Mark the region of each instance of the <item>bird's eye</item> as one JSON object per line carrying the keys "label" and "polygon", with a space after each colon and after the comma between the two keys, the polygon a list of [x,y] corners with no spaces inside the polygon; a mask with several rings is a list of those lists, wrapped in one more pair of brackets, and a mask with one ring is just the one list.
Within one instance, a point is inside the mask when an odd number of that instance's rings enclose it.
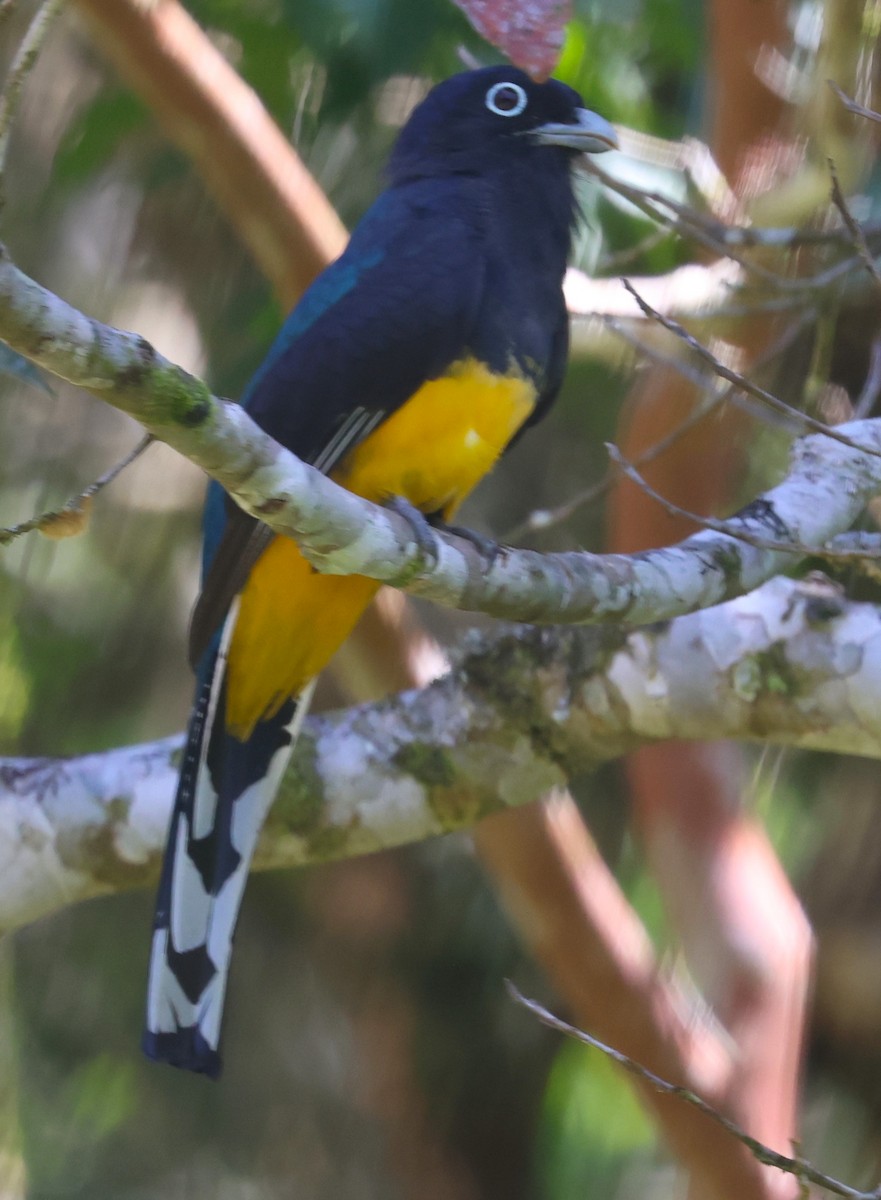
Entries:
{"label": "bird's eye", "polygon": [[519,85],[511,82],[501,82],[492,86],[486,94],[485,102],[488,109],[499,116],[510,117],[516,116],[523,112],[526,107],[528,100],[525,89]]}

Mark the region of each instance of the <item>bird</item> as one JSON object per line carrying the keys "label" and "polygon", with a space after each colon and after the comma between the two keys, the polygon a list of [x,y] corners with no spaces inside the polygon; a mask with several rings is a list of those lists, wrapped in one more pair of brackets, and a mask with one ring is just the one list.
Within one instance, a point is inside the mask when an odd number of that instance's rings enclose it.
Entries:
{"label": "bird", "polygon": [[[343,254],[316,278],[286,320],[240,402],[268,435],[357,495],[376,503],[400,503],[429,524],[445,525],[510,444],[545,415],[559,391],[568,359],[568,322],[562,286],[579,211],[573,175],[579,156],[616,147],[615,129],[560,80],[536,81],[516,67],[501,64],[458,73],[432,87],[404,124],[388,157],[385,189],[358,223]],[[221,1070],[220,1033],[234,929],[255,844],[289,758],[317,676],[351,631],[380,585],[365,577],[319,575],[296,545],[238,507],[212,482],[205,505],[202,587],[189,628],[196,687],[158,891],[151,946],[144,1051],[149,1058],[217,1078]]]}

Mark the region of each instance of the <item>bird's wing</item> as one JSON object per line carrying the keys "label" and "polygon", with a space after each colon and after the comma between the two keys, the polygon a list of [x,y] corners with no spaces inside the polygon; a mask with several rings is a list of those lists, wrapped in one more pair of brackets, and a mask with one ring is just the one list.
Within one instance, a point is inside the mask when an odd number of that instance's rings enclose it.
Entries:
{"label": "bird's wing", "polygon": [[560,303],[559,310],[552,336],[550,354],[542,378],[542,382],[534,409],[509,443],[507,449],[513,447],[528,429],[532,428],[545,417],[557,398],[565,377],[568,361],[570,336],[569,317],[564,305]]}
{"label": "bird's wing", "polygon": [[[429,379],[438,376],[464,353],[481,305],[484,277],[484,240],[479,206],[463,202],[467,181],[421,183],[383,194],[359,225],[345,253],[318,278],[288,318],[242,400],[258,424],[295,454],[326,472]],[[203,589],[195,607],[190,629],[190,659],[197,664],[214,640],[230,604],[273,535],[269,529],[228,502],[215,484],[206,507]]]}

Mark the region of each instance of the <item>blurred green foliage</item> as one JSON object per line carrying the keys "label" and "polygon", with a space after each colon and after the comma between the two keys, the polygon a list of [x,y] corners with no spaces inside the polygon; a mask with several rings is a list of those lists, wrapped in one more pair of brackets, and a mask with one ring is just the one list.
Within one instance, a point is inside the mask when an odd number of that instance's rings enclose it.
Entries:
{"label": "blurred green foliage", "polygon": [[549,1200],[563,1200],[579,1194],[616,1195],[626,1174],[632,1179],[643,1171],[648,1175],[655,1156],[655,1138],[651,1124],[625,1077],[600,1053],[569,1042],[556,1055],[546,1086],[542,1126],[539,1131],[538,1158],[545,1193]]}

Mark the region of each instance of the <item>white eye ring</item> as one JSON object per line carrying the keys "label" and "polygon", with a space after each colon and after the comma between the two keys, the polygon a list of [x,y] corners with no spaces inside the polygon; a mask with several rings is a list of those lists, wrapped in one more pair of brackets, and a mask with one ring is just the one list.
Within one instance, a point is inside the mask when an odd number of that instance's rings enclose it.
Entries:
{"label": "white eye ring", "polygon": [[[495,114],[507,118],[514,117],[523,112],[528,102],[527,94],[524,88],[514,82],[504,81],[492,86],[487,93],[485,99],[486,107]],[[516,101],[513,107],[506,108],[500,107],[497,103],[497,98],[500,93],[509,91],[515,93]]]}

